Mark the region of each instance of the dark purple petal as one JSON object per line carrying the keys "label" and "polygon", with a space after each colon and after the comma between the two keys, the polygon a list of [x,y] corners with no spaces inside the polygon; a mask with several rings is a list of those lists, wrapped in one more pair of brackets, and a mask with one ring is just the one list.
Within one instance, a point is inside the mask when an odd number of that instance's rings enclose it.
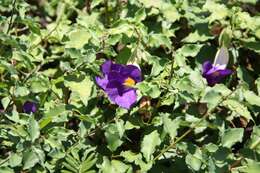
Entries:
{"label": "dark purple petal", "polygon": [[131,89],[125,92],[121,95],[119,95],[117,90],[115,89],[111,89],[108,93],[108,98],[109,96],[110,101],[118,105],[123,108],[128,109],[130,109],[137,100],[137,95],[135,89]]}
{"label": "dark purple petal", "polygon": [[217,71],[221,74],[220,75],[224,77],[228,75],[232,74],[232,70],[228,69],[224,69],[226,70],[221,70]]}
{"label": "dark purple petal", "polygon": [[107,74],[111,71],[112,61],[110,60],[108,60],[104,62],[101,67],[102,72],[104,75]]}
{"label": "dark purple petal", "polygon": [[136,84],[137,83],[142,81],[141,70],[137,67],[133,65],[127,65],[124,69],[123,73],[122,71],[123,74],[128,76],[129,77],[130,77],[135,80]]}
{"label": "dark purple petal", "polygon": [[108,75],[108,79],[109,81],[113,80],[117,80],[118,82],[123,83],[125,79],[126,77],[127,79],[127,76],[123,76],[121,73],[115,72],[110,72]]}
{"label": "dark purple petal", "polygon": [[204,77],[205,77],[207,81],[209,86],[214,86],[216,84],[221,82],[224,77],[231,74],[232,72],[231,70],[227,69],[223,70],[218,70],[211,73],[207,72],[209,73],[204,74],[203,78]]}
{"label": "dark purple petal", "polygon": [[213,86],[218,83],[220,83],[222,78],[218,77],[211,76],[207,76],[206,78],[209,86]]}
{"label": "dark purple petal", "polygon": [[108,80],[106,74],[104,78],[103,78],[96,76],[98,77],[95,77],[96,82],[100,88],[101,87],[104,91],[105,90],[108,83]]}
{"label": "dark purple petal", "polygon": [[113,88],[117,88],[123,85],[122,84],[122,83],[116,80],[110,80],[107,85],[108,90],[109,89]]}
{"label": "dark purple petal", "polygon": [[206,73],[211,69],[213,68],[211,67],[213,67],[211,62],[210,61],[206,61],[203,63],[202,70],[203,75]]}
{"label": "dark purple petal", "polygon": [[120,64],[112,64],[111,69],[111,71],[115,72],[120,73],[122,68],[124,68],[124,65]]}
{"label": "dark purple petal", "polygon": [[26,114],[35,113],[37,111],[37,107],[36,103],[30,101],[26,101],[23,106],[23,112],[28,113]]}

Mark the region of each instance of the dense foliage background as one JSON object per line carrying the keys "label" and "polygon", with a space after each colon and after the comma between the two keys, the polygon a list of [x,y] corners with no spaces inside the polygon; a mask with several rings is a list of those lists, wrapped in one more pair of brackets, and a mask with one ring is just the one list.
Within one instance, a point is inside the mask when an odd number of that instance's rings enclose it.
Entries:
{"label": "dense foliage background", "polygon": [[[259,173],[260,166],[260,5],[256,0],[0,0],[0,92],[1,107],[0,120],[0,173],[33,172],[92,173],[96,172],[113,173],[135,172],[172,173],[206,172],[211,173]],[[126,110],[110,103],[106,95],[95,83],[94,77],[101,74],[100,66],[107,58],[121,64],[138,63],[142,71],[144,80],[136,85],[139,97],[138,101],[132,109]],[[234,72],[220,84],[210,87],[201,74],[202,63],[207,60],[213,61],[215,54],[222,45],[228,47],[230,58],[228,68]],[[36,102],[38,111],[30,114],[23,113],[23,104],[27,101]]]}

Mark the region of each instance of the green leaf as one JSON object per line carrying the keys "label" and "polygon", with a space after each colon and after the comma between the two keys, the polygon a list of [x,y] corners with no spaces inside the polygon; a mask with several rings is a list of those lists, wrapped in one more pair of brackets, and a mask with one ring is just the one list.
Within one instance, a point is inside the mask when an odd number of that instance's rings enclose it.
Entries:
{"label": "green leaf", "polygon": [[146,16],[146,13],[144,8],[142,8],[138,10],[135,15],[135,19],[134,20],[138,23],[144,20],[145,20]]}
{"label": "green leaf", "polygon": [[162,34],[152,34],[149,38],[149,44],[151,47],[155,47],[157,48],[161,46],[162,45],[163,45],[170,49],[171,47],[171,40],[166,36]]}
{"label": "green leaf", "polygon": [[251,149],[252,149],[258,153],[260,154],[260,126],[254,126],[253,129],[253,131],[250,137],[250,139],[248,143],[248,147]]}
{"label": "green leaf", "polygon": [[11,167],[15,167],[20,165],[22,161],[22,156],[20,154],[14,153],[13,153],[10,158],[9,160],[9,164]]}
{"label": "green leaf", "polygon": [[40,129],[38,123],[34,118],[32,115],[29,121],[29,125],[28,129],[30,136],[32,142],[34,142],[36,138],[37,139],[40,135]]}
{"label": "green leaf", "polygon": [[259,173],[260,167],[260,163],[255,161],[253,163],[249,163],[248,166],[247,164],[245,169],[242,168],[242,172],[245,173]]}
{"label": "green leaf", "polygon": [[22,97],[28,95],[30,93],[28,89],[25,87],[17,87],[14,92],[14,95],[17,97],[21,96]]}
{"label": "green leaf", "polygon": [[233,146],[234,144],[238,142],[242,142],[244,130],[243,128],[234,128],[226,130],[222,137],[222,146],[225,147],[229,148]]}
{"label": "green leaf", "polygon": [[103,157],[103,162],[101,166],[101,171],[104,173],[113,173],[111,172],[118,173],[126,173],[129,168],[130,170],[129,166],[118,160],[113,160],[110,162],[111,161],[106,158],[108,157]]}
{"label": "green leaf", "polygon": [[8,167],[6,167],[2,166],[1,168],[0,166],[0,172],[3,173],[15,173],[14,170]]}
{"label": "green leaf", "polygon": [[179,54],[180,53],[185,57],[195,57],[199,52],[203,45],[201,44],[186,44],[179,49],[178,50]]}
{"label": "green leaf", "polygon": [[88,76],[78,75],[80,76],[74,75],[67,75],[69,76],[65,76],[65,80],[64,83],[66,87],[70,88],[72,92],[76,94],[76,95],[80,97],[81,101],[83,102],[86,107],[87,105],[89,100],[92,92],[92,88],[94,83],[92,82]]}
{"label": "green leaf", "polygon": [[260,1],[256,0],[237,0],[240,2],[245,3],[249,3],[254,5],[258,2]]}
{"label": "green leaf", "polygon": [[190,167],[196,171],[199,171],[202,164],[201,160],[194,156],[194,155],[189,154],[187,155],[186,156],[185,161]]}
{"label": "green leaf", "polygon": [[6,109],[10,102],[11,101],[9,97],[5,97],[1,99],[1,103],[2,103],[4,109]]}
{"label": "green leaf", "polygon": [[76,29],[69,33],[69,42],[66,43],[66,47],[69,48],[75,48],[79,49],[83,47],[84,45],[88,43],[88,42],[91,37],[91,36],[87,30],[85,29],[86,30],[80,29]]}
{"label": "green leaf", "polygon": [[30,80],[31,84],[30,82],[30,88],[33,93],[36,93],[45,92],[50,88],[50,84],[48,78],[44,77],[45,76],[41,76],[39,77],[35,77]]}
{"label": "green leaf", "polygon": [[162,7],[162,12],[167,21],[172,22],[174,22],[180,19],[181,16],[180,15],[175,7],[176,6],[172,6],[174,5],[169,3],[167,4],[165,3]]}
{"label": "green leaf", "polygon": [[120,156],[124,157],[124,159],[128,162],[133,163],[131,162],[136,162],[137,160],[141,160],[142,158],[142,156],[139,152],[138,154],[134,153],[131,151],[122,151],[120,154]]}
{"label": "green leaf", "polygon": [[168,61],[164,59],[159,58],[154,56],[151,56],[149,59],[149,64],[150,62],[153,66],[152,67],[151,74],[152,76],[156,76],[160,74],[160,72],[162,72],[165,68],[165,66]]}
{"label": "green leaf", "polygon": [[231,110],[236,113],[246,118],[248,120],[246,121],[252,120],[252,119],[251,115],[246,106],[245,106],[240,102],[236,100],[232,99],[227,99],[229,100],[226,100],[222,103],[223,105]]}
{"label": "green leaf", "polygon": [[230,28],[227,28],[223,29],[219,37],[219,45],[225,47],[229,47],[230,43],[232,39],[232,32]]}
{"label": "green leaf", "polygon": [[140,89],[140,91],[144,93],[144,95],[150,96],[151,98],[155,98],[159,97],[161,93],[160,89],[158,85],[144,82],[137,84],[138,89]]}
{"label": "green leaf", "polygon": [[211,14],[209,17],[209,21],[212,22],[216,20],[219,20],[224,19],[229,15],[229,11],[228,10],[224,4],[220,4],[210,0],[207,0],[203,7],[204,10],[207,10],[212,13]]}
{"label": "green leaf", "polygon": [[199,30],[195,30],[195,31],[190,33],[188,36],[183,39],[183,42],[190,43],[203,42],[213,38],[213,37],[204,32],[200,32]]}
{"label": "green leaf", "polygon": [[[121,138],[120,135],[120,131],[118,130],[118,126],[115,124],[110,124],[106,129],[105,136],[108,143],[108,147],[111,151],[115,151],[123,142],[120,138]],[[122,134],[121,135],[122,137]]]}
{"label": "green leaf", "polygon": [[152,0],[154,1],[148,0],[138,0],[142,3],[143,3],[146,8],[155,7],[159,8],[160,7],[162,2],[159,0]]}
{"label": "green leaf", "polygon": [[38,156],[31,150],[29,150],[25,152],[23,156],[23,169],[29,169],[35,166],[39,161]]}
{"label": "green leaf", "polygon": [[117,57],[117,62],[121,64],[126,64],[131,56],[131,49],[127,48],[129,47],[124,47],[123,50],[121,50]]}
{"label": "green leaf", "polygon": [[48,125],[51,121],[52,123],[52,121],[55,116],[59,116],[61,114],[66,111],[66,106],[64,105],[58,105],[54,107],[44,114],[44,117],[41,119],[39,125],[40,123],[40,127],[41,129]]}
{"label": "green leaf", "polygon": [[257,87],[257,92],[259,96],[260,94],[260,76],[255,82],[255,83]]}
{"label": "green leaf", "polygon": [[250,41],[252,42],[245,42],[244,45],[246,47],[249,49],[253,50],[254,51],[259,54],[260,54],[260,41],[254,41],[256,42]]}
{"label": "green leaf", "polygon": [[161,143],[160,137],[158,132],[157,131],[156,129],[155,131],[154,131],[147,135],[145,135],[141,144],[141,151],[143,154],[143,155],[147,162],[149,162],[152,158],[152,154],[154,153],[156,146],[160,145]]}
{"label": "green leaf", "polygon": [[163,119],[164,131],[170,135],[171,139],[174,139],[177,135],[177,131],[180,125],[181,121],[181,119],[177,118],[173,120],[169,118],[169,114],[163,114],[159,116],[162,116]]}
{"label": "green leaf", "polygon": [[206,88],[206,90],[204,94],[201,99],[202,104],[203,103],[207,103],[209,109],[211,109],[217,106],[219,103],[221,99],[222,98],[220,93],[211,88]]}
{"label": "green leaf", "polygon": [[246,90],[248,91],[246,91],[243,93],[246,100],[249,104],[253,105],[260,106],[260,96],[257,96],[254,92],[250,91]]}

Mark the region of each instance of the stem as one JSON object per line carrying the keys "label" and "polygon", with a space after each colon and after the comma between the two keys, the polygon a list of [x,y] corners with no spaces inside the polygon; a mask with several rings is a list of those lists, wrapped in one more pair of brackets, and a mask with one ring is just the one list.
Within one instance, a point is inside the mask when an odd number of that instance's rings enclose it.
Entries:
{"label": "stem", "polygon": [[171,65],[170,74],[168,84],[172,83],[171,82],[172,76],[173,78],[174,64],[174,50],[172,50],[172,54]]}
{"label": "stem", "polygon": [[16,0],[13,0],[12,6],[13,8],[12,7],[11,17],[9,22],[8,27],[6,34],[8,34],[12,26],[13,18],[14,13],[15,9]]}
{"label": "stem", "polygon": [[133,52],[130,57],[128,61],[129,62],[135,62],[134,59],[135,59],[137,54],[138,48],[140,46],[141,42],[141,35],[136,27],[134,27],[134,31],[135,31],[138,37],[137,44],[136,42],[136,46],[133,51]]}
{"label": "stem", "polygon": [[49,38],[47,37],[50,37],[53,32],[57,29],[59,25],[61,20],[59,19],[57,22],[56,26],[43,38],[37,43],[30,48],[30,50],[34,49],[35,48],[41,44],[41,43],[47,39]]}
{"label": "stem", "polygon": [[108,7],[108,0],[104,0],[105,12],[105,23],[108,28],[109,25],[109,20]]}
{"label": "stem", "polygon": [[155,161],[160,158],[163,154],[172,148],[179,142],[189,134],[203,121],[209,114],[210,113],[206,113],[200,120],[200,121],[197,122],[194,126],[195,127],[192,127],[188,130],[181,136],[178,138],[167,147],[160,152],[153,160],[154,161]]}
{"label": "stem", "polygon": [[[233,169],[239,168],[236,166],[240,165],[241,161],[243,161],[245,159],[244,156],[242,156],[230,166],[229,170],[231,171]],[[255,143],[254,142],[252,146],[251,144],[251,147],[248,147],[252,150],[254,150],[260,143],[260,139],[258,139]]]}
{"label": "stem", "polygon": [[45,61],[43,60],[40,65],[39,65],[33,70],[28,74],[27,75],[24,79],[24,83],[25,82],[30,78],[30,76],[38,72],[45,63]]}
{"label": "stem", "polygon": [[[201,122],[209,116],[211,112],[212,112],[216,109],[218,105],[228,98],[229,96],[233,94],[234,91],[237,91],[235,90],[233,91],[229,94],[226,96],[222,97],[222,98],[219,102],[216,107],[212,108],[210,111],[206,111],[201,119],[192,127],[188,130],[181,136],[174,141],[170,143],[170,145],[165,148],[156,156],[155,157],[153,160],[154,163],[157,159],[158,159],[166,152],[172,148],[179,142],[183,139],[195,129]],[[260,144],[260,141],[259,142]]]}

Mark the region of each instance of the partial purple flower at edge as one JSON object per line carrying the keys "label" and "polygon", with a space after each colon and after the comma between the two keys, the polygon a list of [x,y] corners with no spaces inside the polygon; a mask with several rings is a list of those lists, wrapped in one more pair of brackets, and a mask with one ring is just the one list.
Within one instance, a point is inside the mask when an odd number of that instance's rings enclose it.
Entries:
{"label": "partial purple flower at edge", "polygon": [[35,113],[37,110],[37,106],[35,102],[27,101],[23,104],[23,112],[28,114],[33,113]]}
{"label": "partial purple flower at edge", "polygon": [[96,82],[98,85],[100,87],[105,91],[109,98],[111,102],[115,103],[121,107],[128,109],[130,109],[137,100],[137,95],[136,90],[133,86],[137,83],[142,81],[141,72],[141,70],[137,67],[133,65],[129,65],[115,64],[112,61],[108,60],[101,66],[101,70],[103,74],[103,77],[96,76]]}
{"label": "partial purple flower at edge", "polygon": [[203,63],[202,75],[207,81],[209,86],[213,86],[218,83],[220,83],[223,78],[231,74],[233,72],[229,69],[226,69],[225,66],[221,65],[217,66],[215,66],[209,61],[207,61]]}

